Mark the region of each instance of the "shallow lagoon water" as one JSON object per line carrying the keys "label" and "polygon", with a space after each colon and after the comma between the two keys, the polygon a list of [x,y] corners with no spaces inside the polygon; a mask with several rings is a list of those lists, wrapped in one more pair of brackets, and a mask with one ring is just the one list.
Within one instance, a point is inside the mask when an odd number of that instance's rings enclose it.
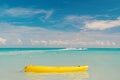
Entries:
{"label": "shallow lagoon water", "polygon": [[[8,48],[4,49],[0,49],[0,80],[119,80],[120,78],[120,61],[120,49],[118,48],[97,48],[79,49],[72,49],[54,48],[33,48],[15,48],[9,49],[11,48]],[[71,65],[87,65],[89,66],[89,70],[85,73],[73,73],[55,74],[27,74],[23,72],[23,70],[26,65],[31,65],[29,64],[36,65],[45,65],[52,66]]]}

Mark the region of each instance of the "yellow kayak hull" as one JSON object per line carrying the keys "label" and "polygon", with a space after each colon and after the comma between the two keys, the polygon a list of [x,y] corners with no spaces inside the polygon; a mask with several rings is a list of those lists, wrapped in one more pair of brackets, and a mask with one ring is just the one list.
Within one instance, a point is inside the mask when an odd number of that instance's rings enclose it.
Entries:
{"label": "yellow kayak hull", "polygon": [[88,70],[88,66],[37,66],[33,65],[29,65],[24,68],[24,72],[29,72],[42,73],[58,73],[71,72],[84,72]]}

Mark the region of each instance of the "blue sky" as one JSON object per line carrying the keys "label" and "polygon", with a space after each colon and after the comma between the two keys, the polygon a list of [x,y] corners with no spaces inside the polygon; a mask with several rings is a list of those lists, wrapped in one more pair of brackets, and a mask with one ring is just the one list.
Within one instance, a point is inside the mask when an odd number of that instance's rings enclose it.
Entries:
{"label": "blue sky", "polygon": [[17,0],[0,0],[0,47],[120,47],[120,4],[119,6],[120,1],[118,0]]}

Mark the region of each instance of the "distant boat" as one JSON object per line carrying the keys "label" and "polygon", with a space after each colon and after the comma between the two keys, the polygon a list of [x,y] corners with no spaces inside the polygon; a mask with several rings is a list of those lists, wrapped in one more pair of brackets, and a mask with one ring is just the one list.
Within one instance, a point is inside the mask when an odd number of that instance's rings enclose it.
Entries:
{"label": "distant boat", "polygon": [[87,50],[87,48],[64,48],[66,49],[62,49],[65,50]]}

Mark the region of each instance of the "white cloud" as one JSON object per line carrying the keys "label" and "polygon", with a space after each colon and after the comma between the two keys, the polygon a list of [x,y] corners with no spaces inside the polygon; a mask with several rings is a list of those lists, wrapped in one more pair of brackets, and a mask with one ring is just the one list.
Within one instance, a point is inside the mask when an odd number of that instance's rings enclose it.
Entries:
{"label": "white cloud", "polygon": [[[28,15],[32,15],[36,14],[36,13],[31,11],[31,10],[23,8],[13,8],[5,10],[5,13],[10,15],[13,16],[19,16]],[[38,14],[39,13],[37,13],[37,14]]]}
{"label": "white cloud", "polygon": [[98,45],[107,46],[113,46],[117,45],[115,42],[107,40],[108,41],[102,40],[97,40],[94,42]]}
{"label": "white cloud", "polygon": [[5,38],[1,38],[0,36],[0,42],[1,44],[5,44],[7,40]]}
{"label": "white cloud", "polygon": [[48,19],[53,13],[52,9],[51,11],[44,11],[44,13],[46,13],[45,19]]}
{"label": "white cloud", "polygon": [[47,45],[62,45],[60,46],[65,45],[63,46],[68,45],[86,45],[86,42],[82,41],[74,40],[31,40],[31,43],[34,45],[42,45],[40,44]]}
{"label": "white cloud", "polygon": [[17,42],[18,44],[22,44],[22,40],[19,38],[18,37]]}
{"label": "white cloud", "polygon": [[47,41],[43,40],[30,40],[31,44],[34,45],[41,45],[39,44],[47,45],[49,43]]}
{"label": "white cloud", "polygon": [[22,15],[20,16],[24,15],[22,16],[26,15],[30,15],[30,16],[38,14],[46,14],[46,17],[49,17],[52,13],[54,11],[50,10],[46,10],[40,9],[36,9],[22,8],[9,8],[11,9],[6,9],[5,12],[6,14],[10,14],[12,16],[18,16]]}
{"label": "white cloud", "polygon": [[14,33],[26,33],[33,32],[37,31],[35,32],[40,31],[46,31],[46,29],[39,27],[35,26],[36,28],[31,27],[27,26],[19,26],[13,25],[9,23],[3,22],[1,22],[0,25],[0,32],[5,33],[11,33],[9,34]]}
{"label": "white cloud", "polygon": [[31,47],[44,47],[42,46],[47,47],[118,47],[120,46],[119,42],[120,44],[120,38],[119,33],[117,34],[111,34],[111,35],[109,34],[93,32],[94,33],[90,32],[65,32],[50,30],[44,29],[40,27],[37,27],[33,26],[35,27],[25,26],[17,26],[7,23],[0,23],[0,37],[1,35],[0,43],[5,44],[6,44],[6,46],[14,47],[14,46]]}
{"label": "white cloud", "polygon": [[[47,20],[49,18],[51,18],[49,17],[53,14],[53,10],[47,10],[41,9],[37,9],[23,8],[11,8],[9,9],[5,9],[3,12],[3,14],[6,14],[10,16],[17,17],[31,17],[37,15],[39,15],[42,20]],[[43,15],[42,16],[42,14],[43,14]]]}
{"label": "white cloud", "polygon": [[116,46],[117,44],[115,42],[107,40],[108,41],[102,40],[92,40],[94,41],[84,40],[78,39],[72,40],[66,39],[68,40],[31,40],[32,45],[44,45],[49,46],[50,45],[63,46],[67,46],[71,47],[78,46],[89,46],[87,45],[92,46],[90,45],[99,46],[97,47],[102,46],[108,46],[108,47],[112,46]]}
{"label": "white cloud", "polygon": [[110,28],[119,27],[120,27],[120,20],[118,16],[118,19],[114,20],[95,20],[86,22],[85,26],[87,29],[96,30],[105,30]]}
{"label": "white cloud", "polygon": [[84,22],[92,19],[94,17],[88,16],[80,16],[70,15],[68,16],[67,16],[64,18],[60,20],[55,22],[53,26],[59,28],[57,29],[66,30],[64,29],[69,30],[71,30],[76,31],[74,30],[81,31],[79,30],[83,29],[84,25]]}
{"label": "white cloud", "polygon": [[65,20],[69,21],[73,21],[71,22],[75,21],[80,22],[81,21],[85,21],[93,18],[95,17],[87,16],[80,16],[70,15],[66,17],[65,16]]}
{"label": "white cloud", "polygon": [[61,20],[61,24],[60,22],[61,26],[62,26],[75,29],[82,31],[87,30],[104,30],[112,28],[119,27],[120,25],[120,17],[116,17],[118,18],[115,20],[109,20],[111,19],[105,20],[97,20],[97,18],[102,17],[110,18],[109,17],[111,16],[105,15],[101,16],[103,15],[97,15],[93,17],[91,16],[83,16],[69,15],[71,16],[66,16],[63,20],[62,22]]}
{"label": "white cloud", "polygon": [[93,18],[94,17],[88,16],[74,16],[73,15],[65,17],[64,21],[66,21],[63,23],[69,24],[74,27],[79,28],[80,28],[84,25],[84,21],[85,22]]}
{"label": "white cloud", "polygon": [[111,8],[113,9],[109,9],[108,12],[111,12],[120,10],[120,8]]}

